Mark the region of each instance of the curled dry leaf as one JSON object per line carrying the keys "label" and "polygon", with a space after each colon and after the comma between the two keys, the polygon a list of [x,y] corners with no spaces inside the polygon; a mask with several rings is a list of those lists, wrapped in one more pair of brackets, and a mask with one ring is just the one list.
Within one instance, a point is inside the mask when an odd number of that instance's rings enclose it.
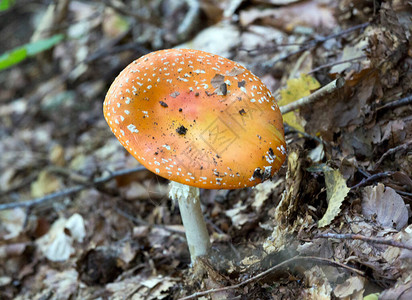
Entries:
{"label": "curled dry leaf", "polygon": [[73,268],[68,268],[62,271],[53,269],[47,266],[40,266],[36,271],[36,276],[31,284],[31,287],[24,296],[19,297],[15,297],[15,299],[42,299],[49,298],[51,294],[53,299],[64,300],[73,299],[79,296],[79,289],[80,282],[78,278],[78,272]]}
{"label": "curled dry leaf", "polygon": [[408,210],[401,196],[395,192],[392,188],[386,187],[380,183],[374,187],[370,186],[366,187],[363,192],[362,211],[365,217],[371,218],[375,219],[378,223],[384,227],[391,227],[399,230],[406,226],[408,219]]}
{"label": "curled dry leaf", "polygon": [[[412,263],[411,265],[412,257],[412,251],[408,249],[404,249],[397,247],[388,247],[385,251],[382,256],[390,265],[396,265],[398,270],[399,274],[404,275],[406,278],[411,273],[412,269]],[[394,241],[402,243],[410,247],[412,246],[412,225],[405,228],[398,233],[393,236],[392,238]]]}
{"label": "curled dry leaf", "polygon": [[322,269],[318,266],[314,266],[309,270],[305,271],[304,273],[307,283],[308,288],[304,290],[303,299],[313,299],[324,300],[331,299],[332,288],[325,274]]}
{"label": "curled dry leaf", "polygon": [[[47,298],[47,295],[55,294],[56,299],[62,299],[60,300],[70,299],[78,292],[80,283],[78,279],[78,274],[76,270],[72,268],[60,272],[52,269],[46,271],[44,280],[45,286],[41,291],[42,295],[39,299],[43,298]],[[32,298],[37,298],[36,296]]]}
{"label": "curled dry leaf", "polygon": [[288,5],[292,3],[294,3],[299,1],[301,0],[255,0],[252,2],[261,3],[265,3],[275,5],[281,6],[284,5]]}
{"label": "curled dry leaf", "polygon": [[389,300],[393,299],[402,300],[407,300],[412,299],[412,281],[407,282],[409,283],[403,284],[399,284],[395,286],[396,287],[384,291],[379,297],[379,299],[384,300]]}
{"label": "curled dry leaf", "polygon": [[123,16],[115,11],[114,9],[110,8],[106,8],[104,13],[103,16],[102,28],[105,35],[111,38],[115,38],[124,35],[124,33],[128,31],[130,26],[128,19]]}
{"label": "curled dry leaf", "polygon": [[357,276],[353,276],[353,277],[348,278],[344,283],[337,285],[334,291],[335,296],[339,298],[340,299],[359,299],[361,300],[363,298],[364,288],[365,279],[361,277]]}
{"label": "curled dry leaf", "polygon": [[225,213],[230,219],[231,217],[232,224],[238,229],[239,229],[245,224],[250,221],[249,214],[243,211],[247,209],[247,205],[237,205],[233,208],[228,210],[227,209]]}
{"label": "curled dry leaf", "polygon": [[317,28],[321,27],[330,30],[336,28],[336,22],[333,10],[331,7],[326,7],[322,5],[317,1],[302,1],[304,2],[294,4],[279,8],[269,9],[254,8],[241,11],[240,16],[240,21],[241,25],[246,27],[252,23],[261,23],[265,25],[273,26],[286,31],[291,31],[298,26]]}
{"label": "curled dry leaf", "polygon": [[194,39],[186,43],[179,45],[178,48],[182,48],[201,49],[204,51],[210,51],[215,54],[220,55],[224,57],[231,57],[233,47],[237,47],[240,42],[240,33],[239,28],[235,26],[228,23],[221,23],[207,28],[198,33]]}
{"label": "curled dry leaf", "polygon": [[6,240],[11,239],[16,237],[23,231],[24,227],[24,223],[26,219],[26,213],[23,209],[19,208],[13,208],[15,209],[0,211],[0,239]]}
{"label": "curled dry leaf", "polygon": [[[37,240],[36,242],[39,248],[50,261],[66,261],[75,251],[73,245],[73,241],[82,242],[85,236],[85,227],[83,218],[77,213],[68,219],[61,218],[54,222],[49,232],[45,235]],[[69,234],[66,233],[68,230]]]}
{"label": "curled dry leaf", "polygon": [[279,180],[275,182],[273,181],[268,180],[256,186],[255,189],[256,192],[252,206],[255,210],[260,211],[264,202],[269,199],[268,198],[270,195],[281,182],[282,184],[282,180]]}
{"label": "curled dry leaf", "polygon": [[368,44],[368,41],[364,39],[360,39],[360,41],[354,45],[348,44],[344,49],[341,57],[338,61],[349,61],[346,63],[336,64],[331,68],[329,72],[333,74],[334,73],[339,73],[353,71],[358,73],[365,68],[369,67],[369,60],[364,58],[365,54],[364,51]]}
{"label": "curled dry leaf", "polygon": [[124,280],[112,283],[106,285],[106,290],[113,295],[111,295],[111,299],[123,299],[125,295],[129,295],[131,299],[146,299],[150,300],[167,298],[169,296],[168,290],[176,284],[174,279],[169,277],[157,276],[151,276],[146,278],[142,276],[136,276]]}

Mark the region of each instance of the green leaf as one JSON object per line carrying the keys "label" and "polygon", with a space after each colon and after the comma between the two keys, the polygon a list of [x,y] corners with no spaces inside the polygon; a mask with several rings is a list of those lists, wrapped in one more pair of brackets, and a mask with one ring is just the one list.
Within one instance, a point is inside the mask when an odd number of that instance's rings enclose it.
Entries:
{"label": "green leaf", "polygon": [[364,297],[363,300],[378,300],[379,298],[379,293],[373,293],[375,294],[370,294]]}
{"label": "green leaf", "polygon": [[7,52],[0,56],[0,70],[6,69],[7,68],[18,63],[23,60],[27,57],[27,50],[24,48],[17,48],[17,49]]}
{"label": "green leaf", "polygon": [[7,10],[14,4],[15,0],[0,0],[0,12],[3,11]]}
{"label": "green leaf", "polygon": [[26,47],[28,56],[33,56],[39,53],[49,49],[63,40],[64,36],[63,34],[57,34],[47,39],[39,40],[35,42],[27,44],[22,47]]}
{"label": "green leaf", "polygon": [[49,49],[64,39],[64,35],[58,34],[46,39],[40,40],[35,42],[26,44],[9,51],[1,55],[0,56],[0,70],[3,70],[12,66],[20,62],[28,57],[30,57]]}

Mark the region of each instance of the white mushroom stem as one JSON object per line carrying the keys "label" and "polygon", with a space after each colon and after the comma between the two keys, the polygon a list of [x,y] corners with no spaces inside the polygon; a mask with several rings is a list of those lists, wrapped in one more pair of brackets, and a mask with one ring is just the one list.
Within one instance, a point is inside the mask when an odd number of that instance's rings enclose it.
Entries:
{"label": "white mushroom stem", "polygon": [[178,202],[181,216],[191,257],[192,264],[194,263],[197,257],[207,255],[210,248],[210,240],[201,208],[199,194],[199,188],[188,186],[172,181],[170,184],[170,190],[169,195],[171,199]]}

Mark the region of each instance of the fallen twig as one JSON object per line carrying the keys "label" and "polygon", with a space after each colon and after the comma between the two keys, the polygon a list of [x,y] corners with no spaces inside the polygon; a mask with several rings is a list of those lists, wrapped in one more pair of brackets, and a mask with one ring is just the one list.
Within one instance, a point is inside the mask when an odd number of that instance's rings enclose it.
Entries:
{"label": "fallen twig", "polygon": [[310,41],[305,45],[297,50],[286,54],[273,60],[268,61],[265,65],[271,64],[269,65],[272,66],[279,62],[292,56],[300,53],[315,47],[320,44],[325,42],[325,41],[345,35],[356,30],[365,28],[366,27],[371,23],[367,22],[366,23],[360,24],[349,28],[334,34],[332,34],[328,36],[315,39]]}
{"label": "fallen twig", "polygon": [[319,143],[326,143],[324,144],[328,143],[319,138],[315,136],[314,136],[302,131],[300,131],[292,126],[286,123],[284,123],[285,136],[286,135],[290,133],[297,133],[309,139],[317,141]]}
{"label": "fallen twig", "polygon": [[38,198],[26,201],[0,204],[0,210],[5,210],[20,207],[26,208],[30,208],[36,205],[49,201],[53,199],[62,197],[70,195],[78,192],[84,189],[94,187],[100,184],[104,183],[113,179],[116,177],[136,172],[146,170],[146,168],[142,166],[138,166],[140,167],[113,172],[109,175],[104,177],[100,177],[96,179],[89,184],[85,184],[79,185],[69,188]]}
{"label": "fallen twig", "polygon": [[315,235],[314,239],[315,238],[325,238],[329,239],[331,238],[340,239],[344,239],[359,240],[371,243],[388,245],[390,246],[411,250],[412,252],[412,246],[407,245],[403,243],[392,240],[390,240],[383,238],[369,237],[358,234],[344,234],[324,233],[326,234],[321,234]]}
{"label": "fallen twig", "polygon": [[[402,150],[407,150],[410,145],[412,145],[412,140],[409,140],[404,143],[395,147],[390,149],[383,154],[374,166],[374,170],[377,169],[385,158],[392,154]],[[411,98],[412,100],[412,97]]]}
{"label": "fallen twig", "polygon": [[107,6],[111,8],[121,14],[126,16],[130,16],[136,18],[139,22],[153,24],[154,21],[159,22],[155,18],[151,18],[144,15],[135,11],[129,7],[128,7],[122,2],[120,1],[106,0],[101,1]]}
{"label": "fallen twig", "polygon": [[337,65],[346,63],[351,62],[362,59],[367,58],[367,56],[366,55],[362,56],[361,56],[350,59],[338,61],[333,62],[325,64],[313,69],[306,74],[311,74],[316,72],[322,69],[330,67]]}
{"label": "fallen twig", "polygon": [[280,107],[281,114],[285,114],[296,109],[314,102],[326,96],[326,95],[331,93],[344,86],[345,82],[345,78],[338,78],[321,88],[316,91],[310,95],[305,97],[303,97],[293,102],[286,105]]}
{"label": "fallen twig", "polygon": [[193,294],[179,299],[180,300],[185,300],[194,299],[198,297],[208,295],[214,293],[226,291],[228,290],[240,288],[242,286],[247,284],[258,280],[266,276],[272,272],[291,263],[296,261],[303,260],[315,261],[340,267],[344,268],[356,273],[361,276],[364,276],[364,272],[348,266],[339,262],[324,258],[312,256],[295,256],[272,267],[263,272],[256,275],[252,277],[237,284],[220,288],[212,289],[200,292],[197,292]]}
{"label": "fallen twig", "polygon": [[371,176],[367,178],[363,179],[357,184],[349,188],[353,189],[352,190],[362,186],[366,185],[379,179],[386,178],[392,176],[393,172],[389,171],[386,172],[378,173]]}
{"label": "fallen twig", "polygon": [[177,29],[177,33],[179,37],[182,41],[186,40],[190,34],[193,30],[193,28],[196,28],[200,18],[199,16],[201,11],[200,6],[200,4],[198,0],[185,0],[189,8],[184,18],[180,23],[180,24]]}
{"label": "fallen twig", "polygon": [[388,109],[393,109],[402,106],[412,104],[412,95],[409,95],[409,96],[390,102],[382,106],[377,109],[378,111]]}
{"label": "fallen twig", "polygon": [[183,230],[176,229],[171,226],[164,225],[160,224],[152,224],[135,215],[132,215],[124,211],[117,207],[114,208],[117,213],[138,225],[146,226],[156,228],[160,228],[169,232],[177,234],[185,238],[185,234],[183,228],[181,229]]}

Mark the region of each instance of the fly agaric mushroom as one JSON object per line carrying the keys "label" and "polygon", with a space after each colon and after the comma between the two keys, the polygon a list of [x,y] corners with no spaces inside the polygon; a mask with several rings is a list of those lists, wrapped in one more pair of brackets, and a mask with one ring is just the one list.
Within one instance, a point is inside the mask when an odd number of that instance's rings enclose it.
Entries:
{"label": "fly agaric mushroom", "polygon": [[251,72],[239,64],[225,58],[202,51],[187,49],[170,49],[153,52],[138,59],[126,67],[113,82],[106,96],[104,104],[104,116],[114,134],[125,148],[145,167],[156,174],[172,181],[170,194],[173,199],[178,201],[192,261],[198,256],[206,255],[210,246],[209,237],[201,210],[199,198],[199,188],[212,189],[233,189],[253,186],[274,175],[285,160],[286,152],[282,117],[277,104],[267,87]]}

